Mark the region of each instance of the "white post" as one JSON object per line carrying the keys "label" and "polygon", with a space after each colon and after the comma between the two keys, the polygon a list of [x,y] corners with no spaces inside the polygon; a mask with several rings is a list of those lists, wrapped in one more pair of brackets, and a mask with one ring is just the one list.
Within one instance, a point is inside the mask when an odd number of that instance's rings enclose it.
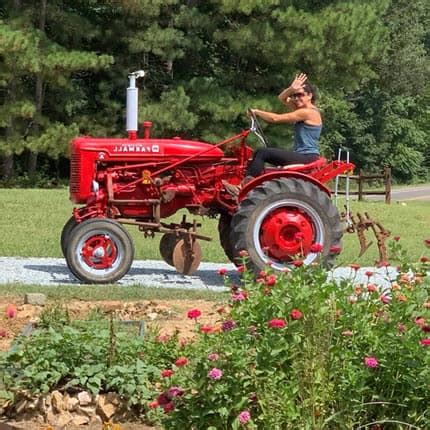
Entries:
{"label": "white post", "polygon": [[130,139],[136,139],[137,135],[138,127],[138,89],[136,86],[136,78],[144,77],[145,73],[142,69],[141,71],[132,72],[129,76],[129,86],[127,89],[126,116],[126,128]]}

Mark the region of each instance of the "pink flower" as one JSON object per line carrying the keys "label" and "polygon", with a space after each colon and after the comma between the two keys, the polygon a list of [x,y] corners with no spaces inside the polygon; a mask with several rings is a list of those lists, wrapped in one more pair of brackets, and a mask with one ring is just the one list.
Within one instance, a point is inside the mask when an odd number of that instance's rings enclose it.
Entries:
{"label": "pink flower", "polygon": [[171,400],[170,402],[162,406],[164,411],[166,414],[174,410],[174,404]]}
{"label": "pink flower", "polygon": [[429,261],[429,258],[425,256],[423,256],[420,258],[420,262],[425,263]]}
{"label": "pink flower", "polygon": [[246,410],[243,411],[239,413],[241,414],[238,415],[238,419],[241,424],[246,424],[251,418],[250,412]]}
{"label": "pink flower", "polygon": [[304,234],[300,232],[299,232],[294,235],[294,240],[297,242],[301,242],[304,238]]}
{"label": "pink flower", "polygon": [[346,330],[341,333],[343,335],[341,336],[349,337],[353,336],[353,332],[350,330]]}
{"label": "pink flower", "polygon": [[380,262],[379,262],[377,266],[380,268],[385,267],[391,266],[389,265],[391,264],[387,261],[382,261]]}
{"label": "pink flower", "polygon": [[290,317],[294,320],[298,320],[302,318],[303,316],[302,312],[301,311],[297,309],[293,309],[290,313]]}
{"label": "pink flower", "polygon": [[158,401],[155,400],[155,401],[150,402],[148,405],[148,406],[150,409],[154,409],[158,407],[159,405]]}
{"label": "pink flower", "polygon": [[225,331],[229,331],[233,329],[237,326],[236,322],[233,320],[227,320],[222,323],[222,330]]}
{"label": "pink flower", "polygon": [[6,311],[6,317],[10,319],[15,318],[17,314],[17,310],[15,306],[10,304],[10,305],[7,306]]}
{"label": "pink flower", "polygon": [[0,329],[0,338],[4,338],[7,337],[7,331],[4,329]]}
{"label": "pink flower", "polygon": [[368,284],[367,287],[367,291],[372,293],[373,292],[377,292],[377,288],[376,285],[372,284]]}
{"label": "pink flower", "polygon": [[180,367],[185,366],[188,362],[189,360],[185,357],[181,357],[179,358],[175,361],[175,365],[178,367]]}
{"label": "pink flower", "polygon": [[211,361],[217,361],[219,358],[219,354],[215,353],[212,353],[208,355],[208,360]]}
{"label": "pink flower", "polygon": [[310,248],[310,252],[315,253],[320,253],[323,249],[323,245],[319,243],[313,243]]}
{"label": "pink flower", "polygon": [[287,325],[286,324],[285,320],[281,319],[273,319],[268,322],[268,326],[272,328],[283,328]]}
{"label": "pink flower", "polygon": [[430,346],[430,338],[425,338],[424,340],[423,338],[420,342],[421,345],[424,346]]}
{"label": "pink flower", "polygon": [[383,294],[381,294],[380,297],[381,302],[385,304],[389,304],[391,300],[390,297],[387,296]]}
{"label": "pink flower", "polygon": [[238,266],[237,269],[238,272],[241,273],[245,272],[245,266],[241,265],[242,266]]}
{"label": "pink flower", "polygon": [[366,270],[365,275],[370,278],[372,275],[373,277],[373,272],[371,271],[367,271]]}
{"label": "pink flower", "polygon": [[406,326],[404,324],[400,323],[398,323],[397,328],[399,332],[404,333],[406,330]]}
{"label": "pink flower", "polygon": [[200,332],[207,334],[212,333],[214,330],[213,326],[207,325],[202,325],[200,328]]}
{"label": "pink flower", "polygon": [[223,373],[221,369],[216,368],[212,368],[208,373],[208,377],[214,380],[218,380],[222,377]]}
{"label": "pink flower", "polygon": [[270,275],[266,278],[265,283],[268,286],[272,286],[276,284],[277,279],[276,275],[272,274],[273,275]]}
{"label": "pink flower", "polygon": [[227,269],[225,268],[222,268],[218,269],[218,275],[223,276],[225,276],[227,272]]}
{"label": "pink flower", "polygon": [[425,302],[423,305],[424,308],[429,309],[430,309],[430,302]]}
{"label": "pink flower", "polygon": [[430,239],[425,239],[424,242],[425,246],[430,248]]}
{"label": "pink flower", "polygon": [[340,253],[342,249],[340,246],[331,246],[329,251],[331,252],[329,253],[336,254],[340,254]]}
{"label": "pink flower", "polygon": [[291,263],[296,267],[300,267],[305,263],[301,260],[295,260]]}
{"label": "pink flower", "polygon": [[196,319],[201,316],[201,311],[198,309],[192,309],[188,311],[187,315],[189,319]]}
{"label": "pink flower", "polygon": [[246,299],[246,295],[242,292],[238,292],[240,293],[232,294],[231,297],[232,301],[244,301]]}
{"label": "pink flower", "polygon": [[[430,333],[430,325],[425,324],[421,326],[421,330],[426,333]],[[0,336],[1,338],[1,334]]]}
{"label": "pink flower", "polygon": [[174,372],[170,369],[166,369],[161,372],[161,376],[167,378],[172,376]]}
{"label": "pink flower", "polygon": [[415,324],[417,324],[417,325],[422,327],[425,323],[425,319],[422,317],[418,317],[416,318],[415,319]]}
{"label": "pink flower", "polygon": [[243,258],[243,257],[247,257],[249,255],[247,250],[242,250],[239,252],[239,256]]}
{"label": "pink flower", "polygon": [[376,368],[380,365],[379,364],[378,360],[374,357],[365,357],[364,360],[364,364],[369,368]]}
{"label": "pink flower", "polygon": [[351,265],[350,263],[350,268],[356,271],[358,271],[359,270],[361,266],[358,264],[352,263]]}
{"label": "pink flower", "polygon": [[396,236],[392,239],[394,239],[394,241],[398,242],[400,240],[400,236]]}

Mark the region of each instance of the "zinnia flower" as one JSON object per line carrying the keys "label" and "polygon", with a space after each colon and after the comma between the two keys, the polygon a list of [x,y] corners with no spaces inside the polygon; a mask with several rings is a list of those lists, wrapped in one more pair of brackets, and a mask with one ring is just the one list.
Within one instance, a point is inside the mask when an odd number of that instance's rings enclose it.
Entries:
{"label": "zinnia flower", "polygon": [[319,243],[313,243],[310,248],[310,252],[315,253],[320,253],[323,249],[323,245]]}
{"label": "zinnia flower", "polygon": [[340,246],[331,246],[329,251],[331,252],[329,253],[336,254],[340,254],[340,253],[342,249]]}
{"label": "zinnia flower", "polygon": [[281,319],[273,319],[268,322],[268,326],[272,328],[283,328],[287,325],[286,324],[285,320]]}
{"label": "zinnia flower", "polygon": [[244,301],[246,298],[246,294],[243,293],[245,292],[241,292],[233,294],[231,296],[232,301],[236,301],[235,302],[239,301]]}
{"label": "zinnia flower", "polygon": [[222,377],[223,373],[221,369],[216,368],[212,368],[208,373],[208,377],[214,380],[218,380]]}
{"label": "zinnia flower", "polygon": [[429,258],[425,256],[423,256],[420,258],[420,262],[425,263],[429,261]]}
{"label": "zinnia flower", "polygon": [[251,418],[250,412],[246,410],[243,411],[239,413],[241,414],[238,415],[238,419],[241,424],[246,424]]}
{"label": "zinnia flower", "polygon": [[158,407],[159,405],[158,401],[155,400],[155,401],[150,402],[148,405],[148,406],[150,409],[154,409]]}
{"label": "zinnia flower", "polygon": [[272,286],[276,284],[277,279],[276,275],[272,274],[273,275],[270,275],[266,278],[265,283],[268,286]]}
{"label": "zinnia flower", "polygon": [[387,296],[383,294],[381,294],[380,297],[381,302],[385,304],[389,304],[391,299]]}
{"label": "zinnia flower", "polygon": [[167,378],[172,376],[174,372],[170,369],[166,369],[161,372],[161,376]]}
{"label": "zinnia flower", "polygon": [[242,250],[239,252],[239,256],[243,258],[243,257],[247,257],[249,255],[247,250]]}
{"label": "zinnia flower", "polygon": [[227,320],[222,323],[222,330],[225,331],[229,331],[235,328],[237,324],[236,323],[234,320]]}
{"label": "zinnia flower", "polygon": [[189,319],[196,319],[201,316],[201,311],[198,309],[192,309],[188,311],[187,315]]}
{"label": "zinnia flower", "polygon": [[10,304],[11,305],[8,305],[5,312],[6,312],[6,317],[10,319],[15,318],[17,314],[17,310],[15,306]]}
{"label": "zinnia flower", "polygon": [[162,406],[164,411],[166,414],[174,410],[174,403],[172,402],[170,402]]}
{"label": "zinnia flower", "polygon": [[416,318],[415,319],[415,324],[420,325],[418,326],[423,326],[425,323],[425,319],[422,317],[418,317]]}
{"label": "zinnia flower", "polygon": [[376,285],[372,284],[368,284],[367,287],[367,291],[372,293],[373,292],[377,292],[377,288]]}
{"label": "zinnia flower", "polygon": [[425,239],[424,242],[425,245],[430,248],[430,239]]}
{"label": "zinnia flower", "polygon": [[237,270],[240,274],[241,273],[245,272],[245,266],[243,265],[239,266],[238,265]]}
{"label": "zinnia flower", "polygon": [[180,367],[185,366],[188,362],[189,360],[185,357],[181,357],[179,358],[175,361],[175,365],[178,367]]}
{"label": "zinnia flower", "polygon": [[294,235],[294,238],[296,242],[301,242],[304,238],[304,234],[300,232],[299,232]]}
{"label": "zinnia flower", "polygon": [[302,312],[301,311],[297,309],[293,309],[290,313],[291,318],[294,320],[298,320],[302,318],[303,316]]}
{"label": "zinnia flower", "polygon": [[349,337],[353,336],[353,332],[350,330],[346,330],[342,332],[342,336]]}
{"label": "zinnia flower", "polygon": [[378,360],[374,357],[365,357],[364,360],[364,364],[369,368],[377,368],[379,365]]}
{"label": "zinnia flower", "polygon": [[208,360],[211,361],[217,361],[219,358],[219,354],[215,353],[212,353],[208,355]]}
{"label": "zinnia flower", "polygon": [[350,268],[356,271],[358,271],[359,270],[361,266],[359,264],[353,263],[351,265],[350,263]]}
{"label": "zinnia flower", "polygon": [[169,399],[173,399],[172,398],[181,396],[184,394],[184,390],[182,388],[175,386],[171,386],[173,387],[169,388],[166,394]]}
{"label": "zinnia flower", "polygon": [[227,271],[227,269],[225,268],[222,268],[218,269],[218,275],[222,276],[226,275]]}
{"label": "zinnia flower", "polygon": [[373,272],[371,271],[367,271],[366,270],[365,275],[370,278],[372,275],[373,277]]}
{"label": "zinnia flower", "polygon": [[396,236],[392,239],[394,239],[394,241],[398,242],[400,240],[400,236]]}
{"label": "zinnia flower", "polygon": [[301,260],[295,260],[291,263],[296,267],[300,267],[305,263]]}
{"label": "zinnia flower", "polygon": [[430,338],[425,338],[424,340],[423,338],[420,342],[421,345],[424,346],[430,346]]}

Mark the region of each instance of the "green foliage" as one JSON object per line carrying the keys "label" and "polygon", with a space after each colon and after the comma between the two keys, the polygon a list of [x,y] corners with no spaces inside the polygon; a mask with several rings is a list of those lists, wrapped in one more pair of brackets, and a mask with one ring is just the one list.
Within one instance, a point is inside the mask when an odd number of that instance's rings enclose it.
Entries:
{"label": "green foliage", "polygon": [[364,428],[373,422],[400,423],[426,428],[430,425],[427,408],[430,373],[428,326],[430,285],[428,276],[424,282],[422,274],[429,269],[428,258],[419,263],[412,266],[403,262],[405,271],[391,281],[388,289],[372,284],[373,273],[368,274],[367,282],[359,285],[355,280],[356,267],[351,267],[351,276],[338,285],[329,279],[327,272],[318,267],[301,267],[282,275],[270,274],[270,267],[254,282],[252,274],[245,272],[242,286],[231,285],[231,300],[219,325],[210,327],[201,325],[196,318],[197,341],[186,349],[187,365],[177,369],[172,378],[164,383],[164,390],[156,401],[167,413],[162,421],[166,428],[238,428],[245,411],[251,415],[245,427],[266,429],[327,428]]}

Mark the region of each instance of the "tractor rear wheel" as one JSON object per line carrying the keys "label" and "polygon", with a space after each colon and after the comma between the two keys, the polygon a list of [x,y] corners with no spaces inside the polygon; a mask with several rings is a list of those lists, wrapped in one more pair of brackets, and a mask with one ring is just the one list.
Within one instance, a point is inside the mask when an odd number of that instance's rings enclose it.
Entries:
{"label": "tractor rear wheel", "polygon": [[230,237],[231,224],[232,216],[227,213],[221,213],[219,219],[218,228],[220,243],[226,255],[231,262],[234,262],[234,255],[233,248],[231,244]]}
{"label": "tractor rear wheel", "polygon": [[113,283],[124,276],[129,270],[133,261],[134,255],[134,246],[131,237],[122,225],[115,221],[108,219],[90,219],[81,223],[72,230],[69,236],[69,241],[66,252],[66,261],[71,271],[80,281],[91,284],[95,283],[102,284]]}
{"label": "tractor rear wheel", "polygon": [[60,239],[61,249],[64,257],[66,257],[66,252],[71,231],[79,224],[73,216],[69,218],[69,219],[64,226],[62,230]]}
{"label": "tractor rear wheel", "polygon": [[247,250],[249,255],[248,268],[258,274],[269,262],[272,268],[279,271],[291,265],[292,261],[297,258],[303,259],[304,264],[310,264],[317,259],[318,254],[311,251],[311,246],[319,243],[323,248],[321,254],[322,262],[329,265],[336,256],[329,251],[333,246],[340,247],[343,231],[338,211],[326,193],[313,183],[301,179],[291,178],[283,178],[265,182],[251,191],[241,203],[237,211],[232,218],[230,240],[233,245],[234,258],[239,259],[240,250]]}

